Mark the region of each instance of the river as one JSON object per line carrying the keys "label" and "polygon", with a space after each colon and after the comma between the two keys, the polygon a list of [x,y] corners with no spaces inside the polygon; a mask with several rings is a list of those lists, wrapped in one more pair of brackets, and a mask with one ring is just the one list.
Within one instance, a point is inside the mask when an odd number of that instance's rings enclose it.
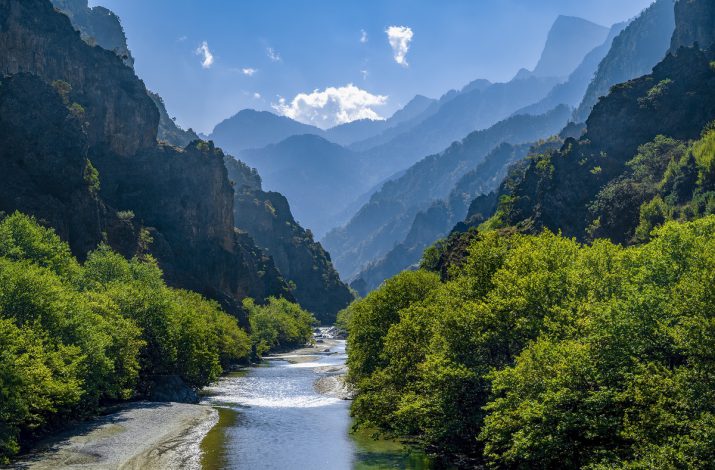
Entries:
{"label": "river", "polygon": [[326,374],[326,370],[335,370],[346,364],[345,341],[331,341],[329,351],[316,353],[303,350],[299,353],[266,360],[259,366],[225,376],[215,386],[208,388],[203,402],[219,409],[219,421],[202,442],[202,465],[204,470],[231,469],[299,469],[303,470],[320,469],[340,470],[345,469],[381,469],[385,468],[424,469],[434,468],[429,458],[421,452],[392,441],[374,440],[366,434],[350,432],[352,424],[349,415],[349,401],[316,392],[315,384],[317,379]]}

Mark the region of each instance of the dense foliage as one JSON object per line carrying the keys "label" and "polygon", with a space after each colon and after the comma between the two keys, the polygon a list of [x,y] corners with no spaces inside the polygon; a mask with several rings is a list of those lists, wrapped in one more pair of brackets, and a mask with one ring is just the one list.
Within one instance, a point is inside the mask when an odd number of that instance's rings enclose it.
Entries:
{"label": "dense foliage", "polygon": [[16,212],[0,221],[0,461],[18,451],[22,441],[67,419],[85,416],[95,411],[103,403],[135,397],[145,392],[156,375],[178,375],[189,386],[200,387],[216,379],[228,363],[249,356],[251,348],[249,337],[238,325],[234,318],[222,312],[218,305],[194,293],[166,287],[160,270],[151,257],[127,260],[103,245],[91,253],[82,265],[73,257],[68,246],[51,230],[41,227],[31,218]]}
{"label": "dense foliage", "polygon": [[426,445],[439,450],[484,458],[493,468],[613,468],[704,468],[715,459],[715,373],[713,313],[715,309],[715,216],[686,223],[670,222],[655,230],[649,243],[627,248],[602,240],[587,246],[548,232],[537,235],[482,233],[472,239],[466,258],[441,282],[432,272],[404,272],[349,308],[347,314],[350,336],[350,379],[360,392],[351,409],[360,425],[374,426],[389,433],[416,437]]}
{"label": "dense foliage", "polygon": [[251,339],[255,354],[259,356],[272,351],[282,351],[307,344],[312,339],[313,325],[317,324],[316,318],[310,313],[304,310],[298,305],[282,298],[269,298],[266,305],[258,305],[251,299],[243,300],[244,307],[248,310],[251,330]]}

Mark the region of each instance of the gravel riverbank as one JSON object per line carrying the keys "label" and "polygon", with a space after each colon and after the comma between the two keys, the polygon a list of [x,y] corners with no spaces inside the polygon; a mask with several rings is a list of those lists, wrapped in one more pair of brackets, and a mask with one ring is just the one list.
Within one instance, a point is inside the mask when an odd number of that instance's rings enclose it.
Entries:
{"label": "gravel riverbank", "polygon": [[125,405],[120,411],[94,419],[41,444],[30,454],[13,464],[12,468],[39,470],[62,469],[90,469],[94,470],[125,469],[139,469],[146,470],[178,468],[187,469],[200,468],[200,452],[199,445],[204,436],[218,420],[218,413],[210,406],[173,403],[139,402]]}

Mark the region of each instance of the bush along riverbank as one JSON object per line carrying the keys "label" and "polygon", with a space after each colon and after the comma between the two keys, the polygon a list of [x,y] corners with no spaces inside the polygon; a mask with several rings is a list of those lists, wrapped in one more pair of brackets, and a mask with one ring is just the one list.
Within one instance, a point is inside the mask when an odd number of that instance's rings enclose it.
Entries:
{"label": "bush along riverbank", "polygon": [[[175,396],[176,389],[184,389],[188,394],[185,401],[192,401],[196,390],[216,380],[231,364],[249,361],[255,352],[264,353],[268,338],[278,337],[278,345],[289,345],[290,341],[306,342],[305,329],[309,335],[313,317],[286,301],[272,299],[265,308],[249,302],[255,329],[252,336],[240,328],[235,318],[223,312],[218,304],[192,292],[168,287],[156,262],[148,255],[127,260],[104,245],[98,246],[82,263],[73,257],[68,246],[51,230],[43,227],[30,217],[16,213],[0,220],[0,462],[4,462],[39,437],[73,422],[92,416],[108,404],[144,398],[172,401],[181,400]],[[292,323],[285,321],[284,316],[294,315]]]}
{"label": "bush along riverbank", "polygon": [[715,326],[715,215],[685,223],[669,222],[654,231],[648,243],[626,248],[601,239],[588,246],[546,231],[537,236],[493,232],[473,233],[465,256],[450,266],[423,266],[441,270],[443,277],[427,269],[400,274],[363,299],[356,301],[340,316],[349,329],[349,382],[359,391],[351,410],[359,426],[375,427],[388,434],[415,438],[425,447],[443,454],[459,455],[495,468],[708,468],[715,459]]}

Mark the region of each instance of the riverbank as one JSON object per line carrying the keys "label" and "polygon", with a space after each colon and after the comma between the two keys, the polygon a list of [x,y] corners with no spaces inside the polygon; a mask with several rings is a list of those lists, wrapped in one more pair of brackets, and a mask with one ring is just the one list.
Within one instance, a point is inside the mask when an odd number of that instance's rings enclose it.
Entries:
{"label": "riverbank", "polygon": [[218,420],[218,413],[211,406],[174,403],[138,402],[125,405],[118,412],[103,416],[82,424],[38,445],[34,451],[13,464],[12,468],[37,470],[64,469],[142,469],[155,470],[173,468],[191,469],[200,467],[201,454],[199,445],[203,438]]}

